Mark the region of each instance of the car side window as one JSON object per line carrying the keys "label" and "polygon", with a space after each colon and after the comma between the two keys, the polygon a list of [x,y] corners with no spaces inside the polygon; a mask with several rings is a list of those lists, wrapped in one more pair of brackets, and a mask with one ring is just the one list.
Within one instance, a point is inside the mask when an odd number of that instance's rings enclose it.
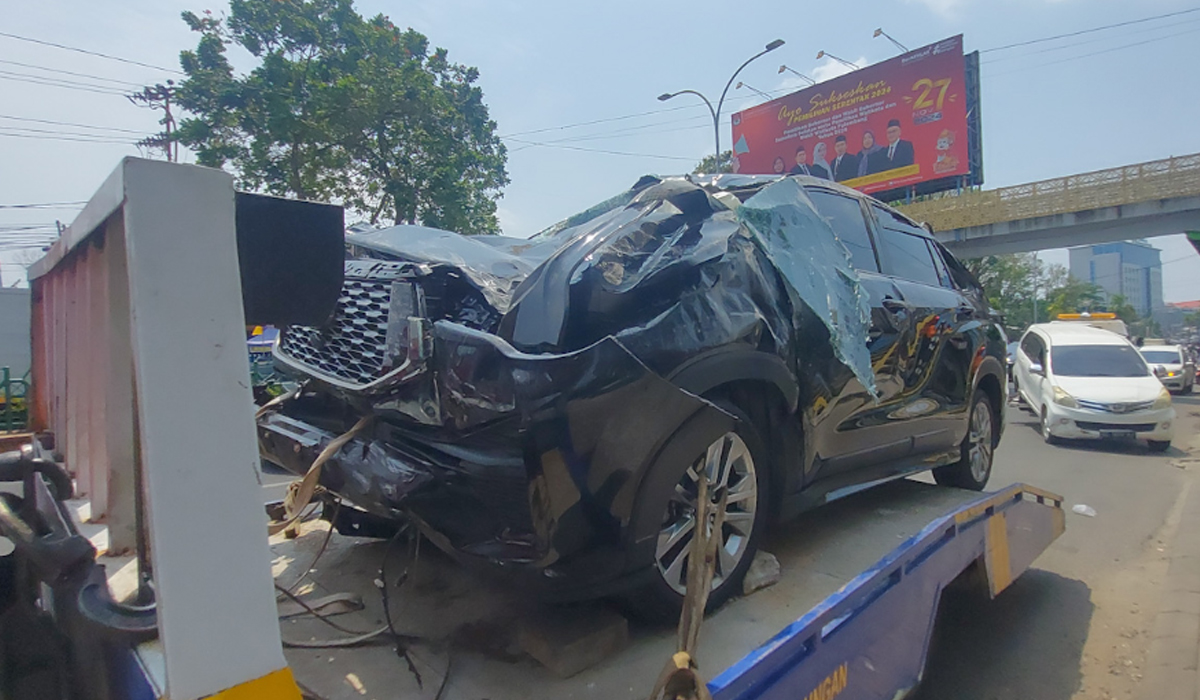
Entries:
{"label": "car side window", "polygon": [[941,286],[940,279],[924,237],[904,233],[890,229],[884,228],[879,231],[879,239],[885,274],[933,286]]}
{"label": "car side window", "polygon": [[950,272],[952,279],[957,287],[964,290],[979,289],[982,287],[973,274],[941,244],[935,241],[931,241],[935,249],[940,253],[943,260]]}
{"label": "car side window", "polygon": [[879,267],[863,213],[858,200],[849,197],[818,189],[807,189],[807,193],[813,201],[819,214],[826,219],[835,233],[851,252],[851,264],[858,270],[878,272]]}
{"label": "car side window", "polygon": [[880,258],[885,274],[934,286],[941,286],[941,281],[923,231],[897,213],[875,204],[871,205],[880,227],[877,231],[877,239],[880,249]]}
{"label": "car side window", "polygon": [[936,271],[940,281],[941,286],[950,289],[954,289],[955,285],[944,261],[939,251],[933,241],[926,239],[926,242],[929,247]]}
{"label": "car side window", "polygon": [[1043,364],[1044,346],[1040,338],[1035,333],[1028,333],[1021,343],[1022,350],[1031,361]]}

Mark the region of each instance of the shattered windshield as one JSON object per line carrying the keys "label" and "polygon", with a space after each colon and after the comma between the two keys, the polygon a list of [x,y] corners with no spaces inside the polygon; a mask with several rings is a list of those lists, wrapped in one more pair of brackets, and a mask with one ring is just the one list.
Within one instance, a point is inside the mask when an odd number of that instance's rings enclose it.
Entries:
{"label": "shattered windshield", "polygon": [[786,279],[792,292],[813,310],[829,330],[835,354],[873,395],[877,394],[867,343],[867,331],[870,319],[870,303],[850,262],[850,253],[815,207],[801,185],[795,179],[785,178],[766,186],[737,209],[738,218]]}

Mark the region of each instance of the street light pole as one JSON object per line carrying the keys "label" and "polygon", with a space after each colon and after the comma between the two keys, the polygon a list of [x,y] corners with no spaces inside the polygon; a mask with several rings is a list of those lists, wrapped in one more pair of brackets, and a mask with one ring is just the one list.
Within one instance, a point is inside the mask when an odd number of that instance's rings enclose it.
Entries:
{"label": "street light pole", "polygon": [[810,85],[815,85],[816,81],[808,76],[798,72],[784,64],[780,66],[778,73],[781,74],[786,71],[791,73],[806,81]]}
{"label": "street light pole", "polygon": [[735,89],[746,88],[751,91],[769,100],[771,97],[769,94],[741,81],[739,81],[735,87]]}
{"label": "street light pole", "polygon": [[829,53],[823,50],[817,52],[816,59],[820,60],[823,57],[828,57],[855,70],[861,68],[856,64],[840,58]]}
{"label": "street light pole", "polygon": [[781,39],[776,39],[766,45],[763,50],[746,60],[731,76],[725,87],[715,108],[707,97],[698,91],[689,89],[660,95],[657,99],[664,102],[682,94],[690,94],[699,97],[707,106],[713,119],[715,151],[714,156],[714,166],[720,173],[720,113],[727,93],[737,76],[745,67],[758,58],[782,46],[785,42]]}

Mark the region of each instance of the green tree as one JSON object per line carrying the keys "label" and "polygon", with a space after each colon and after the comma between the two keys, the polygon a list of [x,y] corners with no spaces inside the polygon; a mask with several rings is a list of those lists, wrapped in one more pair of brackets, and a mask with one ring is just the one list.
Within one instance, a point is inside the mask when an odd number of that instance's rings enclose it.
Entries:
{"label": "green tree", "polygon": [[1065,267],[1058,265],[1045,265],[1032,253],[997,255],[965,260],[964,264],[972,271],[983,287],[991,305],[1005,317],[1006,327],[1018,333],[1035,321],[1043,322],[1052,319],[1058,314],[1084,311],[1097,308],[1103,299],[1102,291],[1094,285],[1071,277]]}
{"label": "green tree", "polygon": [[1120,294],[1115,294],[1109,298],[1107,305],[1107,310],[1112,313],[1116,314],[1120,319],[1128,324],[1136,322],[1140,320],[1139,315],[1134,307],[1130,304],[1125,296]]}
{"label": "green tree", "polygon": [[710,174],[731,172],[732,151],[728,151],[721,152],[719,160],[712,155],[705,156],[693,169],[693,174]]}
{"label": "green tree", "polygon": [[[505,151],[477,84],[478,70],[450,62],[445,49],[431,49],[427,37],[411,29],[400,30],[381,14],[367,21],[355,11],[351,0],[232,0],[228,17],[183,12],[182,18],[201,37],[195,50],[181,52],[181,64],[187,76],[178,89],[178,104],[191,115],[180,122],[178,137],[204,165],[231,168],[241,186],[280,195],[338,201],[376,221],[423,224],[469,233],[496,233],[495,201],[508,181]],[[227,54],[231,45],[245,49],[257,63],[247,74],[236,74]]]}

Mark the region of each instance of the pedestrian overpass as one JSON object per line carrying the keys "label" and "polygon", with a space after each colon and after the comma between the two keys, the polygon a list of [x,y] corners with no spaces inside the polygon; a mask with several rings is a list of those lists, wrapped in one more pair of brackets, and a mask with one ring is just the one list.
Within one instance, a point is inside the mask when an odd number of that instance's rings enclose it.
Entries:
{"label": "pedestrian overpass", "polygon": [[1061,248],[1200,231],[1200,153],[990,190],[949,192],[933,198],[897,206],[909,217],[932,225],[936,237],[960,258]]}

